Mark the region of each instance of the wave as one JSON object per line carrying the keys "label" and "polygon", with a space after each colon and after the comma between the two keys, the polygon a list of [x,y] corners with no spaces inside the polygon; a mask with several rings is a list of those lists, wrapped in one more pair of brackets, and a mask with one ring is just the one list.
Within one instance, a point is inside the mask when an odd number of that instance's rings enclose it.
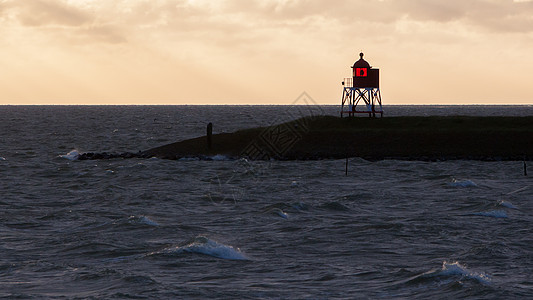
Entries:
{"label": "wave", "polygon": [[73,160],[77,160],[80,156],[80,152],[79,154],[78,150],[74,149],[75,150],[72,150],[68,153],[64,155],[59,155],[59,157],[67,159],[73,161]]}
{"label": "wave", "polygon": [[459,275],[464,278],[474,279],[482,283],[487,284],[491,282],[491,279],[486,274],[482,273],[473,272],[469,270],[458,262],[457,261],[449,263],[444,260],[441,270],[435,275],[440,276],[454,276]]}
{"label": "wave", "polygon": [[461,180],[453,179],[451,183],[449,185],[453,187],[465,187],[463,188],[470,187],[477,187],[477,184],[470,180]]}
{"label": "wave", "polygon": [[309,205],[306,204],[302,202],[289,203],[279,202],[281,203],[277,203],[264,207],[261,211],[264,213],[273,214],[285,219],[289,219],[290,215],[287,211],[289,211],[292,213],[299,213],[304,211],[308,211],[310,209]]}
{"label": "wave", "polygon": [[440,278],[449,278],[460,277],[456,280],[459,281],[466,279],[472,279],[477,281],[483,284],[491,284],[491,278],[484,273],[474,272],[468,269],[457,261],[451,262],[444,261],[441,269],[435,269],[430,271],[414,277],[408,280],[410,282],[415,282],[424,281],[429,279]]}
{"label": "wave", "polygon": [[223,259],[232,260],[250,260],[245,254],[243,254],[239,248],[234,248],[234,247],[222,244],[203,236],[198,236],[192,241],[184,246],[180,246],[164,250],[159,253],[181,254],[182,253],[192,253],[201,254]]}
{"label": "wave", "polygon": [[145,216],[130,216],[129,219],[129,223],[138,224],[140,224],[152,226],[160,226],[158,223],[150,219],[149,217]]}
{"label": "wave", "polygon": [[218,154],[210,157],[209,158],[210,160],[217,161],[224,161],[235,160],[223,155]]}
{"label": "wave", "polygon": [[506,212],[502,210],[492,210],[494,211],[481,212],[473,213],[470,215],[481,216],[497,218],[508,218],[508,216]]}
{"label": "wave", "polygon": [[498,204],[500,206],[501,206],[512,209],[517,209],[519,208],[515,206],[511,203],[506,201],[501,200]]}
{"label": "wave", "polygon": [[273,208],[271,211],[277,215],[285,219],[288,219],[289,217],[289,215],[285,212],[282,210],[278,208]]}

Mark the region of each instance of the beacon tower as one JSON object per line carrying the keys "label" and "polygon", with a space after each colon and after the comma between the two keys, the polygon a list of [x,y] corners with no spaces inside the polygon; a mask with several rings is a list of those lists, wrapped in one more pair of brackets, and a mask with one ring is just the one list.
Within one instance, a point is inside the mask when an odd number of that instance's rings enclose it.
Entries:
{"label": "beacon tower", "polygon": [[352,78],[345,78],[342,83],[343,87],[343,91],[341,109],[341,118],[346,114],[351,117],[357,114],[368,114],[369,117],[374,117],[378,114],[382,117],[383,113],[379,83],[379,69],[371,67],[369,63],[363,59],[364,54],[360,52],[360,59],[353,64],[352,69]]}

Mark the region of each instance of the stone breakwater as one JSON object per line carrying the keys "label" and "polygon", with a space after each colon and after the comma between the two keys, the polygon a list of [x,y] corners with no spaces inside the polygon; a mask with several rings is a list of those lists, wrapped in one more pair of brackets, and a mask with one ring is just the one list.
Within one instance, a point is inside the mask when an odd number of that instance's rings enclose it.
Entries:
{"label": "stone breakwater", "polygon": [[148,156],[144,156],[141,152],[137,153],[128,152],[116,153],[111,153],[105,152],[97,153],[89,152],[87,153],[83,153],[77,156],[76,159],[79,160],[90,160],[111,159],[115,159],[120,158],[124,159],[137,158],[151,158]]}

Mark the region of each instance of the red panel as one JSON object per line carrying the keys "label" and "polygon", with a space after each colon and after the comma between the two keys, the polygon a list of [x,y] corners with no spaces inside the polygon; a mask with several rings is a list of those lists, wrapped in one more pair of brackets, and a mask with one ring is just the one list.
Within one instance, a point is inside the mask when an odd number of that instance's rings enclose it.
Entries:
{"label": "red panel", "polygon": [[367,68],[356,68],[356,77],[367,77]]}

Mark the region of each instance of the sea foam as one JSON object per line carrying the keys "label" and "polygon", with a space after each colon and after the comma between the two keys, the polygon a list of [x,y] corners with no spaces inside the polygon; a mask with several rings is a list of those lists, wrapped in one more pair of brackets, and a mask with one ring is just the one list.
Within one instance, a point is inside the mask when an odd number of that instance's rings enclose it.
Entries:
{"label": "sea foam", "polygon": [[76,149],[72,150],[68,153],[64,155],[60,155],[59,157],[64,158],[70,160],[77,160],[79,158],[80,154]]}
{"label": "sea foam", "polygon": [[453,179],[451,183],[450,182],[450,186],[457,187],[477,187],[477,184],[470,180],[461,180]]}
{"label": "sea foam", "polygon": [[504,201],[503,200],[498,203],[501,206],[512,209],[517,209],[519,208],[515,206],[511,203],[506,201]]}
{"label": "sea foam", "polygon": [[442,265],[442,269],[435,275],[442,276],[452,276],[459,275],[466,278],[478,280],[479,282],[487,284],[492,280],[486,274],[482,273],[473,272],[469,270],[458,262],[457,261],[453,262],[448,262],[444,261]]}
{"label": "sea foam", "polygon": [[272,212],[273,212],[279,216],[285,219],[288,219],[289,217],[289,215],[285,212],[282,210],[278,208],[274,208],[273,210],[272,208]]}
{"label": "sea foam", "polygon": [[483,273],[475,272],[471,271],[457,261],[451,262],[443,261],[441,269],[434,269],[425,273],[416,276],[409,279],[408,281],[413,282],[417,282],[421,280],[431,280],[435,279],[446,280],[450,279],[455,281],[456,280],[460,281],[464,279],[472,279],[477,281],[483,284],[491,284],[491,278],[487,275]]}
{"label": "sea foam", "polygon": [[239,248],[234,248],[234,247],[222,244],[203,236],[198,236],[191,242],[183,246],[179,246],[164,252],[173,253],[194,253],[212,256],[218,258],[232,260],[250,260],[247,256],[243,254]]}
{"label": "sea foam", "polygon": [[129,223],[135,224],[139,224],[151,226],[159,226],[159,224],[148,217],[146,216],[130,216],[129,219]]}

